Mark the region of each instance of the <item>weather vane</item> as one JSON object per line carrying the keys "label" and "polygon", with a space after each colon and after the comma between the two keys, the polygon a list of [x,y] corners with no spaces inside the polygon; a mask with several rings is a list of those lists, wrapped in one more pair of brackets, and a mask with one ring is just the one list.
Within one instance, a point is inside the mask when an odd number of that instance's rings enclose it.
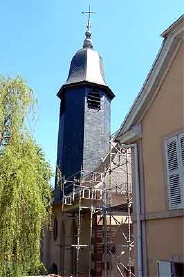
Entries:
{"label": "weather vane", "polygon": [[91,27],[90,21],[91,15],[92,14],[96,14],[96,12],[92,11],[91,12],[90,4],[89,7],[89,11],[85,11],[87,12],[83,11],[82,14],[88,14],[88,20],[87,25],[86,28],[87,26],[87,31],[89,31]]}

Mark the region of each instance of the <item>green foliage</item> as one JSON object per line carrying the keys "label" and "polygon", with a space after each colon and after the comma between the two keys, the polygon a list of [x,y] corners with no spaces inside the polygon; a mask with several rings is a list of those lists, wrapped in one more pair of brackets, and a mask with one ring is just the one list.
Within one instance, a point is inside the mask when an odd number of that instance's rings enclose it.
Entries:
{"label": "green foliage", "polygon": [[0,78],[0,171],[0,276],[8,276],[19,277],[28,272],[36,272],[40,266],[40,240],[42,229],[48,218],[49,213],[48,209],[51,195],[50,181],[51,175],[51,169],[40,147],[36,144],[31,135],[26,128],[26,120],[29,113],[33,108],[35,102],[32,91],[19,76],[15,79],[10,79]]}

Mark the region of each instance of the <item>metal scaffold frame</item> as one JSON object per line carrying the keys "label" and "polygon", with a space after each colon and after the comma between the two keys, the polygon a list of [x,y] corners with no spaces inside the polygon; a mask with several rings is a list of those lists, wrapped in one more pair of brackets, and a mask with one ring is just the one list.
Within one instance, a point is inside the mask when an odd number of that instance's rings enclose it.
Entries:
{"label": "metal scaffold frame", "polygon": [[[132,223],[131,219],[132,209],[132,200],[131,167],[131,152],[129,148],[121,149],[113,145],[112,149],[102,163],[103,167],[103,170],[88,173],[81,170],[80,176],[81,176],[80,180],[73,179],[75,181],[62,180],[63,205],[63,212],[72,211],[73,205],[77,211],[77,244],[70,245],[76,250],[76,270],[75,274],[79,274],[79,266],[81,251],[84,248],[88,248],[89,255],[88,276],[96,276],[113,277],[111,264],[116,264],[116,268],[120,276],[130,277],[134,276],[133,265],[133,257],[134,239],[132,231]],[[103,247],[101,269],[104,273],[101,275],[93,275],[92,265],[96,263],[92,261],[92,259],[94,249],[95,231],[95,226],[94,222],[96,217],[99,217],[101,221],[100,225],[102,229],[102,242]],[[82,215],[85,209],[88,212],[90,224],[89,225],[89,244],[81,244],[81,231]],[[115,255],[112,243],[113,236],[117,235],[118,230],[126,243],[117,245],[115,246],[121,250],[119,255]],[[113,195],[120,195],[124,197],[124,203],[116,207],[113,202]],[[66,194],[64,189],[66,184],[73,185],[73,190],[70,194]],[[119,173],[123,174],[123,179],[119,184],[116,180]],[[127,252],[126,265],[122,260],[122,253]],[[125,221],[117,219],[117,214],[124,217]],[[127,227],[127,235],[124,231],[124,223]],[[88,205],[84,204],[84,200],[88,200]],[[114,231],[115,227],[117,230],[115,234]],[[99,224],[97,220],[95,224]]]}

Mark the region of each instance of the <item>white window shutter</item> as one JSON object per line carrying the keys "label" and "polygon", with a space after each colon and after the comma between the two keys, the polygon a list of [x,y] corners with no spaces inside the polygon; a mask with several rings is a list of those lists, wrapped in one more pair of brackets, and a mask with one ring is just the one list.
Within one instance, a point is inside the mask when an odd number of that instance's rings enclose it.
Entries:
{"label": "white window shutter", "polygon": [[183,133],[178,136],[179,140],[179,144],[180,160],[181,176],[181,188],[182,192],[183,206],[184,209],[184,133]]}
{"label": "white window shutter", "polygon": [[179,138],[179,146],[181,158],[181,163],[182,171],[184,171],[184,133],[183,133],[178,136]]}
{"label": "white window shutter", "polygon": [[172,275],[172,273],[171,262],[165,261],[159,261],[158,264],[158,272],[157,276],[160,277],[171,277]]}
{"label": "white window shutter", "polygon": [[180,153],[179,149],[180,149],[177,136],[167,140],[166,139],[165,146],[166,161],[167,175],[168,186],[169,200],[169,205],[170,209],[175,209],[182,208],[183,204],[181,182],[182,184],[182,182],[180,174]]}

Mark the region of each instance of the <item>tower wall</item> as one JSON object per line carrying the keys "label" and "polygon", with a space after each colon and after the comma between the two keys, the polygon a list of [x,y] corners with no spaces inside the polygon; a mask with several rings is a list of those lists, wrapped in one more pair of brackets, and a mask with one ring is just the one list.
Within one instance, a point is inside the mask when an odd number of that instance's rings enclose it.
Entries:
{"label": "tower wall", "polygon": [[[85,88],[69,88],[65,90],[61,100],[59,128],[58,139],[57,160],[57,164],[60,168],[61,173],[63,178],[73,181],[74,176],[79,179],[80,175],[79,173],[81,169],[83,158],[83,147],[84,125],[84,106],[85,92]],[[60,187],[56,183],[55,192],[55,201],[57,202],[61,200],[62,196]],[[65,193],[70,193],[72,190],[72,183],[68,182],[65,187],[66,188]]]}
{"label": "tower wall", "polygon": [[101,99],[101,106],[100,110],[92,109],[88,108],[87,100],[87,96],[91,89],[87,88],[86,91],[85,112],[84,123],[84,143],[83,166],[83,170],[89,172],[94,171],[96,167],[100,164],[101,161],[108,152],[109,150],[110,128],[110,102],[103,89],[98,89]]}
{"label": "tower wall", "polygon": [[[94,171],[109,150],[110,128],[110,99],[107,97],[105,89],[100,88],[100,89],[95,88],[100,95],[100,109],[89,108],[87,97],[89,92],[92,91],[92,87],[84,86],[76,87],[69,87],[64,90],[61,97],[60,116],[58,140],[57,159],[57,164],[60,168],[62,177],[69,181],[64,185],[65,189],[65,194],[72,192],[73,188],[72,182],[74,178],[80,179],[80,172],[82,168],[86,175],[86,173]],[[56,182],[55,193],[55,202],[58,202],[62,200],[62,195],[60,186]]]}

